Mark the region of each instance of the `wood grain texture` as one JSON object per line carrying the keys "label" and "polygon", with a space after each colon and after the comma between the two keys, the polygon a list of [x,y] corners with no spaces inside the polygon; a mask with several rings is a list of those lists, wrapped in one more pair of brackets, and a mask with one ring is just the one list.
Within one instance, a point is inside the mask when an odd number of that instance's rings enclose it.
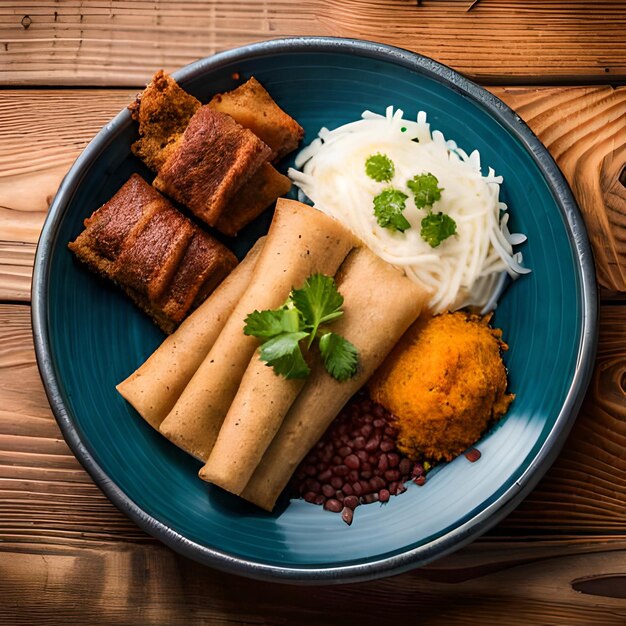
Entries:
{"label": "wood grain texture", "polygon": [[[0,90],[0,300],[29,301],[30,276],[36,241],[49,203],[68,168],[98,130],[134,97],[136,90]],[[618,292],[626,292],[626,190],[622,173],[626,162],[626,88],[596,87],[497,88],[491,90],[516,110],[538,135],[554,156],[569,182],[580,205],[591,237],[599,282],[605,288]]]}
{"label": "wood grain texture", "polygon": [[568,180],[582,210],[593,248],[597,275],[600,285],[608,289],[622,292],[626,290],[626,178],[623,174],[626,166],[626,88],[590,87],[591,88],[495,89],[495,93],[508,103],[529,125],[550,151]]}
{"label": "wood grain texture", "polygon": [[[28,306],[0,305],[0,599],[0,624],[57,623],[54,616],[63,615],[63,624],[83,624],[95,619],[104,624],[134,623],[151,624],[339,624],[343,623],[380,624],[382,618],[412,620],[416,614],[433,624],[474,624],[497,617],[507,624],[623,624],[626,620],[626,601],[610,588],[610,579],[620,583],[626,575],[626,326],[626,306],[606,306],[603,311],[597,367],[587,401],[561,456],[537,488],[509,518],[474,544],[432,566],[383,581],[338,587],[308,588],[253,582],[212,571],[175,554],[142,532],[114,508],[91,481],[66,446],[51,415],[35,366]],[[610,577],[591,595],[572,590],[572,583],[598,577]]]}
{"label": "wood grain texture", "polygon": [[103,125],[128,104],[136,92],[127,90],[49,91],[30,90],[0,92],[0,301],[30,301],[30,284],[36,244],[48,208],[64,175],[81,152]]}
{"label": "wood grain texture", "polygon": [[138,86],[144,84],[157,66],[172,70],[217,51],[260,40],[293,35],[323,35],[356,37],[393,44],[430,56],[484,82],[517,83],[553,83],[557,81],[617,81],[626,79],[626,10],[621,0],[607,0],[589,3],[584,0],[483,0],[470,11],[471,0],[320,0],[303,2],[252,0],[202,0],[171,2],[164,0],[108,0],[104,2],[77,0],[41,0],[26,2],[7,0],[0,4],[0,84],[29,85],[67,85]]}

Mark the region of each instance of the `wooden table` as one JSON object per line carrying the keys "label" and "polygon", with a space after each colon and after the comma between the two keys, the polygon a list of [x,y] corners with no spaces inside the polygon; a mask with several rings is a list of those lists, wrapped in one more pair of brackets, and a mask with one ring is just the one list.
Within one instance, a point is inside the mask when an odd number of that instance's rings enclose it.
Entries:
{"label": "wooden table", "polygon": [[[28,3],[0,2],[0,239],[0,619],[3,624],[326,624],[384,624],[395,618],[412,623],[447,624],[626,624],[626,187],[626,88],[616,87],[626,79],[626,2],[605,2],[516,0],[445,1],[375,0],[196,0],[192,1],[138,0],[42,0]],[[599,352],[593,381],[580,416],[562,454],[537,488],[511,516],[473,545],[426,568],[386,580],[348,586],[306,588],[256,582],[225,575],[182,558],[142,532],[109,503],[69,451],[52,416],[35,366],[30,321],[30,277],[36,243],[48,206],[64,173],[102,124],[123,108],[157,68],[171,70],[221,49],[282,35],[322,35],[362,37],[403,46],[448,64],[490,88],[526,120],[550,150],[570,182],[583,211],[593,244],[602,299]]]}

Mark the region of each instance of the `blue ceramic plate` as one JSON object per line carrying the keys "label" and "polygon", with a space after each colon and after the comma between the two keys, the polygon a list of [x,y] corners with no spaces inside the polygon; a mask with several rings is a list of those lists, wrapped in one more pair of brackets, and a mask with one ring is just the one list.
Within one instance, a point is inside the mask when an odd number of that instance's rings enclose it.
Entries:
{"label": "blue ceramic plate", "polygon": [[[518,396],[507,416],[478,443],[483,457],[472,465],[463,456],[433,472],[423,488],[411,484],[407,492],[386,504],[360,507],[350,528],[338,516],[301,501],[283,501],[271,515],[202,482],[196,475],[200,465],[152,430],[117,393],[114,387],[148,357],[163,339],[161,332],[114,287],[97,279],[75,261],[65,245],[82,230],[82,220],[111,197],[133,172],[150,175],[129,150],[136,131],[127,111],[122,112],[88,145],[63,182],[48,215],[37,252],[33,284],[33,321],[38,363],[54,413],[71,448],[107,496],[137,524],[179,552],[215,567],[254,577],[298,581],[352,581],[396,573],[430,561],[464,545],[500,520],[529,492],[554,459],[573,422],[589,380],[596,343],[597,301],[592,259],[584,226],[569,188],[549,154],[521,120],[501,101],[445,66],[406,51],[362,41],[318,38],[271,41],[225,52],[190,65],[174,75],[183,87],[204,101],[239,84],[232,76],[255,76],[306,131],[305,144],[312,140],[321,126],[333,127],[358,118],[364,109],[381,112],[391,103],[411,115],[424,108],[431,124],[467,151],[478,147],[483,161],[504,177],[503,198],[510,207],[512,230],[529,235],[522,254],[532,273],[516,282],[501,300],[495,319],[511,349],[506,356],[511,388]],[[265,215],[233,244],[240,257],[270,222]]]}

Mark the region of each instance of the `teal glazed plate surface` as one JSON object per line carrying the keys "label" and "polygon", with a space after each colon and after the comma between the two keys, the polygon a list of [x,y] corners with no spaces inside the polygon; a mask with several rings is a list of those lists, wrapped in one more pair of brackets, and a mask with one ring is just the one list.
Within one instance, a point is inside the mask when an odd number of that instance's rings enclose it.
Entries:
{"label": "teal glazed plate surface", "polygon": [[[445,66],[407,51],[363,41],[326,38],[298,38],[254,44],[199,61],[173,74],[182,86],[204,102],[254,75],[282,107],[305,127],[307,145],[323,125],[332,128],[358,118],[364,109],[383,113],[387,104],[402,108],[408,118],[425,109],[431,126],[468,152],[477,147],[484,167],[491,166],[504,178],[501,195],[510,208],[512,232],[524,232],[529,238],[520,248],[532,273],[517,280],[501,298],[494,320],[510,347],[505,356],[515,400],[507,415],[477,445],[483,458],[471,464],[463,456],[432,471],[424,487],[410,483],[407,492],[386,503],[358,507],[352,527],[320,507],[283,497],[271,515],[199,480],[200,464],[157,434],[117,393],[114,386],[138,367],[164,339],[162,333],[118,289],[91,274],[73,258],[66,245],[82,230],[82,220],[109,199],[134,171],[152,177],[129,150],[137,132],[126,110],[109,122],[83,152],[62,183],[46,220],[37,252],[33,282],[33,325],[38,363],[51,405],[69,446],[107,496],[138,525],[180,553],[217,568],[257,578],[301,582],[341,582],[363,580],[398,573],[429,562],[463,546],[499,521],[528,494],[556,457],[576,417],[591,375],[597,336],[597,298],[592,256],[581,216],[565,180],[549,154],[520,118],[497,98]],[[270,223],[266,214],[230,244],[240,258]],[[279,166],[284,172],[293,161],[293,155]]]}

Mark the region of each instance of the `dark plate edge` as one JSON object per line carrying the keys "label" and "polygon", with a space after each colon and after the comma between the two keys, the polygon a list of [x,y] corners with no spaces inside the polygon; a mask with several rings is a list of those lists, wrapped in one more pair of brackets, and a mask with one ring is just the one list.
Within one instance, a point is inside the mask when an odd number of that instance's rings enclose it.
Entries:
{"label": "dark plate edge", "polygon": [[113,503],[140,527],[183,555],[221,570],[258,579],[308,584],[326,584],[364,581],[407,571],[457,550],[488,530],[511,512],[533,488],[558,455],[572,427],[590,381],[597,346],[598,324],[598,301],[593,258],[583,219],[568,184],[550,154],[520,117],[498,98],[450,68],[421,55],[379,43],[350,39],[323,37],[299,37],[273,40],[245,46],[202,59],[174,73],[176,80],[189,80],[209,69],[248,57],[281,52],[355,52],[374,59],[390,60],[444,83],[478,103],[509,130],[527,148],[542,172],[569,226],[578,257],[583,305],[583,326],[575,374],[563,406],[552,430],[536,456],[524,473],[500,498],[464,524],[429,544],[401,554],[361,564],[332,567],[294,568],[255,563],[190,541],[144,512],[110,480],[83,443],[63,404],[50,353],[46,308],[49,266],[52,248],[64,209],[95,157],[105,148],[128,119],[128,111],[123,111],[101,130],[78,158],[62,182],[49,210],[36,251],[32,283],[32,321],[36,359],[47,396],[56,419],[69,446],[96,483]]}

